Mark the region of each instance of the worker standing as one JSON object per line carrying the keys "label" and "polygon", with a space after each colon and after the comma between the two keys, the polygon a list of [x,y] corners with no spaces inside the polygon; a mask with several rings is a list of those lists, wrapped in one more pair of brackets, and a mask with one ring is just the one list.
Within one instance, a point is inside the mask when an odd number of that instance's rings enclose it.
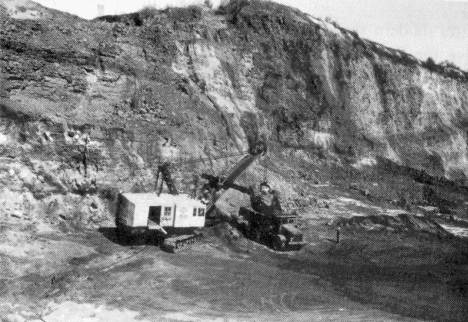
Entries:
{"label": "worker standing", "polygon": [[340,241],[341,228],[338,226],[336,229],[336,243],[339,243]]}

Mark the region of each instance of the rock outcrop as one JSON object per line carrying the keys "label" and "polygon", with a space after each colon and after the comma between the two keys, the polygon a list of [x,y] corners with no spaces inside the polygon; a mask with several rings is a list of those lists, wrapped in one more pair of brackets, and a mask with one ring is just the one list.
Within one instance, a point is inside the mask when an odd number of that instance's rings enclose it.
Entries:
{"label": "rock outcrop", "polygon": [[[150,191],[154,184],[154,167],[162,157],[161,145],[171,139],[174,160],[214,157],[245,150],[253,142],[261,138],[269,142],[271,159],[287,154],[305,157],[301,162],[311,162],[315,155],[340,165],[364,164],[373,165],[379,158],[465,184],[467,173],[468,74],[457,69],[426,64],[408,54],[362,39],[355,33],[287,7],[268,2],[251,0],[231,2],[215,11],[200,7],[172,8],[161,11],[149,9],[123,16],[107,16],[88,21],[26,1],[3,1],[0,7],[1,20],[0,148],[2,152],[1,186],[9,193],[22,193],[36,200],[48,200],[52,195],[101,196],[104,204],[82,210],[89,219],[102,209],[112,212],[112,197],[117,190]],[[222,172],[230,161],[198,163],[176,169],[175,177],[185,190],[193,188],[193,174],[203,171]],[[251,179],[261,178],[263,170],[254,167]],[[292,185],[285,188],[291,196],[298,192]],[[276,178],[281,186],[280,177],[289,170],[285,168]],[[293,173],[298,169],[289,164]]]}

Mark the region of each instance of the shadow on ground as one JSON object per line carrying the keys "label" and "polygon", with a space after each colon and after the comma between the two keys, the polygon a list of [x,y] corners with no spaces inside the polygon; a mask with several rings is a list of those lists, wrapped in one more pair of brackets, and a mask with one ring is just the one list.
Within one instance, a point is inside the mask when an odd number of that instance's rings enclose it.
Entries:
{"label": "shadow on ground", "polygon": [[113,243],[122,246],[135,246],[148,245],[152,245],[161,246],[163,239],[164,241],[163,237],[156,235],[146,235],[126,236],[119,233],[115,227],[100,227],[98,230],[103,236]]}

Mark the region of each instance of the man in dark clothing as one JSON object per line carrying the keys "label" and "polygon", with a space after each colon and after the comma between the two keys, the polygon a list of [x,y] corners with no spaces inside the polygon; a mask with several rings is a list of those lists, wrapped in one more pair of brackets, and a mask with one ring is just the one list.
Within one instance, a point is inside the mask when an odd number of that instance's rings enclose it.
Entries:
{"label": "man in dark clothing", "polygon": [[277,192],[271,189],[267,182],[261,182],[259,192],[252,191],[251,196],[251,200],[252,208],[256,211],[268,215],[272,215],[282,211],[280,201]]}

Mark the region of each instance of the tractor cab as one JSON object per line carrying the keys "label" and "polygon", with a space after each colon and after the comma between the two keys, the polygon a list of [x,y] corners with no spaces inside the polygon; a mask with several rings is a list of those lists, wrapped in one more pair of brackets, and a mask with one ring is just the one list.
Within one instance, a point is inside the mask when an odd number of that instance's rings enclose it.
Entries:
{"label": "tractor cab", "polygon": [[300,248],[305,245],[302,232],[297,227],[298,214],[292,213],[290,214],[281,212],[267,213],[267,214],[258,212],[249,207],[241,207],[239,211],[239,225],[245,234],[251,239],[258,242],[264,242],[271,245],[275,250],[284,250],[287,248]]}
{"label": "tractor cab", "polygon": [[165,235],[167,229],[172,230],[176,228],[197,228],[204,227],[206,207],[201,201],[194,199],[185,194],[174,195],[170,194],[138,193],[124,193],[119,196],[119,201],[118,212],[116,218],[116,225],[119,231],[131,234],[144,233],[148,231],[158,231]]}

